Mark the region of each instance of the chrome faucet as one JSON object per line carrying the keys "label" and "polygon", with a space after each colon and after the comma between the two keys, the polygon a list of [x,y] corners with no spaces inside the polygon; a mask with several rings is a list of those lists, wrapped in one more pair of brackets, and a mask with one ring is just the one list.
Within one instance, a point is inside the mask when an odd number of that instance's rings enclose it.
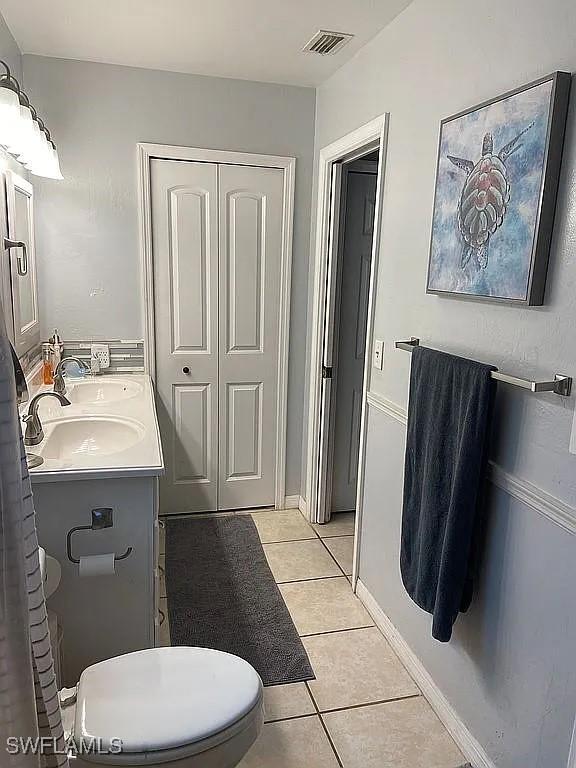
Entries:
{"label": "chrome faucet", "polygon": [[33,397],[30,403],[28,413],[23,419],[26,424],[26,429],[24,439],[24,444],[28,446],[34,446],[39,444],[44,438],[43,428],[38,413],[38,401],[44,397],[53,397],[57,398],[62,406],[67,406],[71,405],[70,401],[61,393],[53,392],[43,392]]}
{"label": "chrome faucet", "polygon": [[66,386],[64,380],[64,367],[69,362],[76,362],[83,372],[89,372],[90,369],[85,362],[76,357],[64,357],[58,364],[54,374],[54,392],[63,395],[66,393]]}

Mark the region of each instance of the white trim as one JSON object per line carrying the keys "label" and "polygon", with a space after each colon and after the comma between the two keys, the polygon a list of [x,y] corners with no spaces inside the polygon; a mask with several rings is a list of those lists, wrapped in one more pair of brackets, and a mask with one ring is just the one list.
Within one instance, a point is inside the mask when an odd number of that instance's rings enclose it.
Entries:
{"label": "white trim", "polygon": [[318,475],[318,439],[320,419],[320,405],[321,383],[320,369],[324,324],[328,242],[332,166],[335,162],[361,155],[371,145],[379,148],[379,156],[369,297],[365,358],[363,403],[361,421],[356,513],[355,544],[352,584],[356,583],[358,570],[363,494],[366,420],[366,394],[369,383],[372,352],[372,334],[375,306],[375,289],[377,281],[380,246],[380,232],[389,114],[384,114],[320,150],[318,173],[318,202],[316,218],[316,240],[314,254],[314,265],[309,397],[306,486],[306,515],[313,522],[319,522],[317,503]]}
{"label": "white trim", "polygon": [[[490,479],[492,483],[513,497],[534,510],[555,524],[572,534],[576,534],[576,509],[526,480],[508,472],[492,460],[489,464]],[[407,410],[386,398],[374,392],[368,392],[367,397],[368,404],[403,424],[407,425]]]}
{"label": "white trim", "polygon": [[144,154],[149,158],[180,160],[215,163],[253,166],[285,169],[295,164],[295,157],[281,156],[216,149],[211,149],[173,145],[167,145],[151,143],[138,143],[138,151]]}
{"label": "white trim", "polygon": [[154,295],[152,233],[151,211],[150,162],[151,155],[147,150],[145,145],[138,144],[137,148],[138,168],[138,197],[139,231],[141,273],[142,277],[141,286],[141,301],[143,317],[144,343],[144,368],[155,384],[156,361],[155,352]]}
{"label": "white trim", "polygon": [[465,757],[476,768],[497,768],[491,760],[475,737],[471,733],[414,652],[362,582],[359,579],[356,590],[357,595],[373,619],[377,627],[382,633],[398,656],[447,730],[450,734]]}
{"label": "white trim", "polygon": [[576,509],[526,480],[513,475],[507,472],[495,462],[490,462],[490,479],[492,483],[507,493],[545,517],[571,534],[576,534]]}
{"label": "white trim", "polygon": [[[281,256],[279,342],[278,380],[277,393],[277,429],[275,483],[275,509],[282,508],[285,492],[288,403],[288,381],[290,322],[290,307],[292,268],[295,182],[295,158],[283,158],[285,165],[281,166],[284,172],[284,190],[282,250]],[[281,158],[272,158],[277,162]]]}
{"label": "white trim", "polygon": [[307,516],[306,501],[302,496],[298,495],[293,495],[289,496],[286,496],[284,502],[284,509],[297,509],[305,516]]}
{"label": "white trim", "polygon": [[367,400],[368,404],[383,412],[405,425],[407,424],[407,411],[403,408],[375,392],[369,391],[367,394]]}
{"label": "white trim", "polygon": [[284,197],[282,229],[281,271],[278,348],[277,424],[275,478],[275,509],[282,509],[285,501],[288,372],[293,229],[296,158],[220,150],[142,143],[137,144],[138,175],[138,192],[144,340],[144,368],[155,382],[155,344],[153,263],[150,178],[150,159],[164,159],[242,165],[281,169],[284,174]]}

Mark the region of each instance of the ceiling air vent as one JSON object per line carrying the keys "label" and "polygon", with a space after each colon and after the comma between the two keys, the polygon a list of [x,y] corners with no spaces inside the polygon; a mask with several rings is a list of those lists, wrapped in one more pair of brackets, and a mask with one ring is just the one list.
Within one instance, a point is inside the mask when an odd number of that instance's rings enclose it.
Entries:
{"label": "ceiling air vent", "polygon": [[319,30],[306,45],[303,50],[316,53],[322,55],[329,55],[337,53],[353,36],[352,34],[328,31],[324,30]]}

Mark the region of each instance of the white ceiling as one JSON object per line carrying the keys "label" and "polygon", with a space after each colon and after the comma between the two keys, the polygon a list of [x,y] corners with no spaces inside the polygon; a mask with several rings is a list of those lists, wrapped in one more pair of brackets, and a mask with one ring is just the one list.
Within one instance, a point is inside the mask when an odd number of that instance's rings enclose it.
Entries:
{"label": "white ceiling", "polygon": [[[0,10],[23,53],[110,63],[165,70],[264,81],[314,86],[326,79],[409,4],[412,0],[0,0]],[[353,33],[356,37],[337,54],[324,57],[300,50],[319,28],[333,31]]]}

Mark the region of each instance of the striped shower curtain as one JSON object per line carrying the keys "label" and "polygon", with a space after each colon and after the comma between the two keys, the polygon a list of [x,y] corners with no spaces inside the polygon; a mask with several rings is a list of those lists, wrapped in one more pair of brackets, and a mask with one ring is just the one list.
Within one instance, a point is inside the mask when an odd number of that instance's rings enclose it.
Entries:
{"label": "striped shower curtain", "polygon": [[0,766],[8,768],[39,768],[55,766],[68,766],[48,625],[44,591],[40,573],[38,544],[32,495],[17,409],[14,370],[10,346],[6,335],[2,307],[0,302]]}

